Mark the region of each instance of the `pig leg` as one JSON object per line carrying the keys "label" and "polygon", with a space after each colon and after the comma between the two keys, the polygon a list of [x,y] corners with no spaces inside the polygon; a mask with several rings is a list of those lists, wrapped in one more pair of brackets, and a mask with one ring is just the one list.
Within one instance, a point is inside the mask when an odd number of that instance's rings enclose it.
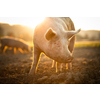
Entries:
{"label": "pig leg", "polygon": [[56,66],[56,61],[54,60],[53,59],[52,68],[55,68]]}
{"label": "pig leg", "polygon": [[3,52],[4,54],[7,48],[7,46],[5,46],[3,50]]}
{"label": "pig leg", "polygon": [[14,48],[14,54],[16,54],[16,48]]}
{"label": "pig leg", "polygon": [[62,63],[57,62],[56,68],[56,72],[61,71],[62,71]]}
{"label": "pig leg", "polygon": [[[75,42],[75,36],[73,36],[70,41],[69,46],[68,45],[69,50],[71,53],[72,55],[73,51]],[[68,63],[68,69],[70,69],[71,71],[72,67],[72,63]]]}
{"label": "pig leg", "polygon": [[36,71],[36,69],[39,59],[41,51],[34,47],[34,52],[33,63],[29,73],[30,75],[34,75]]}
{"label": "pig leg", "polygon": [[71,63],[66,64],[68,65],[68,69],[72,70],[72,63]]}
{"label": "pig leg", "polygon": [[17,49],[23,54],[24,53],[22,49],[20,48]]}
{"label": "pig leg", "polygon": [[58,72],[58,68],[60,72],[61,71],[62,65],[61,63],[57,62],[54,60],[53,59],[52,68],[56,68],[56,72]]}
{"label": "pig leg", "polygon": [[5,46],[2,45],[1,48],[2,54],[4,49],[5,47]]}

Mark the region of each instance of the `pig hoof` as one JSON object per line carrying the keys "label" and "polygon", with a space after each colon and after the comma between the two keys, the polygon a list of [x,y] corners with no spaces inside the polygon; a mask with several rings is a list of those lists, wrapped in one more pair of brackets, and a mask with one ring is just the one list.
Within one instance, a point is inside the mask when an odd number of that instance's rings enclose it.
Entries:
{"label": "pig hoof", "polygon": [[28,77],[33,79],[35,76],[35,74],[30,74],[29,72]]}
{"label": "pig hoof", "polygon": [[29,75],[30,76],[34,76],[35,74],[36,73],[29,72],[28,76]]}

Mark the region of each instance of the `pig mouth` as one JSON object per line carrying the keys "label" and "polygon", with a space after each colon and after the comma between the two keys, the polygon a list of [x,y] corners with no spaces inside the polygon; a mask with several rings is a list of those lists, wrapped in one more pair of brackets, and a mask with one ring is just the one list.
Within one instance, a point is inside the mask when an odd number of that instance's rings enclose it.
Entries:
{"label": "pig mouth", "polygon": [[72,62],[73,58],[74,57],[70,57],[65,60],[66,59],[56,59],[54,60],[60,63],[68,63]]}
{"label": "pig mouth", "polygon": [[71,57],[67,59],[67,63],[68,63],[72,62],[73,58],[74,57]]}

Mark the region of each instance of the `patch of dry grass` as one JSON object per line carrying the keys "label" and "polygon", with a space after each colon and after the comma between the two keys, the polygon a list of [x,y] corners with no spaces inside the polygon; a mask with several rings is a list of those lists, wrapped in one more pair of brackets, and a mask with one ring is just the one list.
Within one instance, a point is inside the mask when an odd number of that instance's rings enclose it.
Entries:
{"label": "patch of dry grass", "polygon": [[100,47],[100,41],[84,41],[80,42],[76,42],[75,44],[75,47]]}

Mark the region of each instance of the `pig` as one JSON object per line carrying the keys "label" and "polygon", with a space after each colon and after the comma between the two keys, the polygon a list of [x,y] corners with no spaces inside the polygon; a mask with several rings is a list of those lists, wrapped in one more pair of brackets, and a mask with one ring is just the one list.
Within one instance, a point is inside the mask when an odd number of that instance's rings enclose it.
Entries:
{"label": "pig", "polygon": [[3,37],[0,39],[1,41],[1,51],[4,52],[5,52],[6,48],[5,50],[5,46],[9,47],[10,48],[14,48],[14,53],[16,53],[16,49],[21,51],[22,54],[24,52],[21,50],[27,50],[25,51],[30,52],[30,48],[29,44],[28,44],[23,40],[15,38],[9,37]]}
{"label": "pig", "polygon": [[29,72],[29,75],[35,75],[36,71],[37,71],[37,67],[40,55],[42,52],[47,56],[54,60],[53,65],[51,66],[56,66],[56,72],[58,71],[57,69],[62,68],[62,63],[68,63],[68,68],[71,69],[71,63],[73,59],[72,53],[73,53],[74,46],[75,42],[75,34],[79,33],[81,30],[82,29],[78,29],[76,32],[75,29],[74,24],[70,18],[68,17],[48,17],[44,19],[44,21],[36,26],[34,32],[33,39],[34,49],[33,47],[34,53],[32,66]]}

